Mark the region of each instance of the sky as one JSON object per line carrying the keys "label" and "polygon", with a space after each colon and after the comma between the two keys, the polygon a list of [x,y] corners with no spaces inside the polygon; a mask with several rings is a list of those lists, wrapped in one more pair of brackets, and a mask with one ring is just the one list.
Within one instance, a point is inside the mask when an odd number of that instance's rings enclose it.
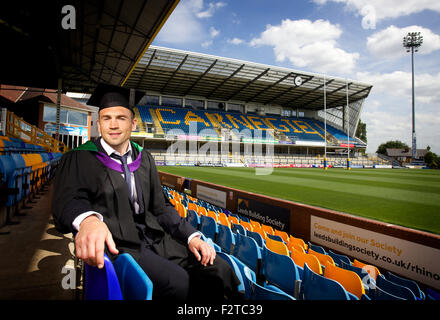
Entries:
{"label": "sky", "polygon": [[355,80],[374,85],[364,104],[360,119],[367,124],[368,153],[374,153],[380,144],[390,140],[400,140],[411,146],[412,123],[411,82],[411,56],[402,45],[403,37],[410,32],[421,32],[423,43],[415,55],[415,119],[418,150],[430,146],[432,151],[440,155],[440,0],[237,0],[181,0],[152,44],[167,47],[260,63]]}

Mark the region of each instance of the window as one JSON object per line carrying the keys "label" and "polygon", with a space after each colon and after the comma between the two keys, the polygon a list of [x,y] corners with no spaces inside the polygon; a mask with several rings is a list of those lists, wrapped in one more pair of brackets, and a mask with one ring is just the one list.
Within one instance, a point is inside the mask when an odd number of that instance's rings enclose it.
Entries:
{"label": "window", "polygon": [[[45,104],[43,114],[43,120],[47,122],[56,122],[56,108],[54,107],[46,106]],[[60,123],[67,123],[67,110],[63,109],[61,109],[60,112]]]}
{"label": "window", "polygon": [[163,96],[162,99],[162,106],[167,106],[182,107],[182,100],[181,98],[167,97]]}
{"label": "window", "polygon": [[185,104],[187,107],[191,107],[195,109],[204,109],[204,101],[201,100],[185,99]]}
{"label": "window", "polygon": [[68,113],[68,123],[71,124],[85,126],[87,126],[87,114],[85,113],[74,111],[69,110]]}
{"label": "window", "polygon": [[244,111],[244,105],[240,104],[228,103],[228,111],[237,111],[243,113]]}

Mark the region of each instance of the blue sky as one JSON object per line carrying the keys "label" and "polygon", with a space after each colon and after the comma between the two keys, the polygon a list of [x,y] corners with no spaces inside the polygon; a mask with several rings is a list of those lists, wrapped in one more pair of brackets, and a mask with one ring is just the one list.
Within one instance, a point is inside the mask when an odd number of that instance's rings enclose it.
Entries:
{"label": "blue sky", "polygon": [[364,104],[361,120],[367,123],[368,152],[375,152],[380,143],[390,140],[401,140],[411,146],[411,57],[402,46],[402,39],[409,31],[420,31],[425,40],[415,57],[416,117],[417,148],[424,148],[429,145],[435,153],[440,154],[440,1],[435,0],[227,0],[181,0],[177,7],[152,44],[173,48],[215,55],[352,79],[372,84],[373,88]]}

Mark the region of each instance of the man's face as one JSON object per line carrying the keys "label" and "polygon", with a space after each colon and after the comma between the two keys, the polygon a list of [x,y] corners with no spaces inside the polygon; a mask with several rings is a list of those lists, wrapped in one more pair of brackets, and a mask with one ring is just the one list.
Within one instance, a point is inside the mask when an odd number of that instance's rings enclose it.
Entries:
{"label": "man's face", "polygon": [[105,141],[116,150],[121,153],[125,152],[128,145],[128,142],[132,131],[136,129],[137,120],[129,109],[117,106],[103,109],[99,111],[98,128],[104,140]]}

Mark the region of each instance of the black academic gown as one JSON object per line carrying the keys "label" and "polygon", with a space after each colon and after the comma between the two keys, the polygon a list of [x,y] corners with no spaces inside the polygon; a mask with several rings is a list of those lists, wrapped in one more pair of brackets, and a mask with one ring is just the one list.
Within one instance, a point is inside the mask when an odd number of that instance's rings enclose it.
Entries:
{"label": "black academic gown", "polygon": [[[137,192],[142,192],[144,215],[135,216],[129,200],[128,188],[125,181],[120,172],[114,171],[103,164],[96,156],[96,151],[85,150],[71,151],[63,155],[55,177],[53,203],[53,214],[55,225],[58,231],[65,233],[74,232],[72,224],[74,220],[79,214],[89,211],[95,211],[102,214],[120,253],[129,252],[137,261],[141,261],[142,248],[147,246],[157,254],[182,266],[193,268],[195,260],[187,245],[188,237],[197,230],[184,219],[180,217],[164,193],[155,164],[154,160],[150,153],[143,149],[139,168],[134,172]],[[214,268],[205,268],[207,272],[212,272],[224,280],[224,287],[235,296],[235,289],[239,282],[232,270],[222,259],[217,258]],[[132,145],[133,159],[137,158],[139,150]],[[105,153],[98,140],[94,142],[98,151]],[[107,254],[112,258],[111,254],[106,250]],[[192,266],[187,262],[192,260]],[[144,227],[139,229],[139,224]],[[140,216],[143,221],[139,221]]]}
{"label": "black academic gown", "polygon": [[[129,199],[128,190],[125,180],[120,173],[109,168],[99,161],[93,151],[81,150],[68,152],[63,156],[56,173],[53,202],[53,214],[56,228],[61,232],[66,233],[73,231],[72,223],[78,215],[87,211],[95,211],[102,214],[107,225],[118,248],[126,249],[137,258],[137,249],[144,239],[139,237],[139,231],[136,227],[135,218]],[[145,224],[148,228],[147,241],[151,241],[153,247],[157,254],[165,257],[182,255],[182,244],[185,248],[188,237],[196,231],[187,221],[179,216],[163,191],[153,157],[144,148],[140,167],[134,172],[137,190],[142,192],[143,197]],[[132,145],[133,159],[138,156],[138,150]],[[100,145],[99,140],[95,142],[99,151],[105,152]]]}

